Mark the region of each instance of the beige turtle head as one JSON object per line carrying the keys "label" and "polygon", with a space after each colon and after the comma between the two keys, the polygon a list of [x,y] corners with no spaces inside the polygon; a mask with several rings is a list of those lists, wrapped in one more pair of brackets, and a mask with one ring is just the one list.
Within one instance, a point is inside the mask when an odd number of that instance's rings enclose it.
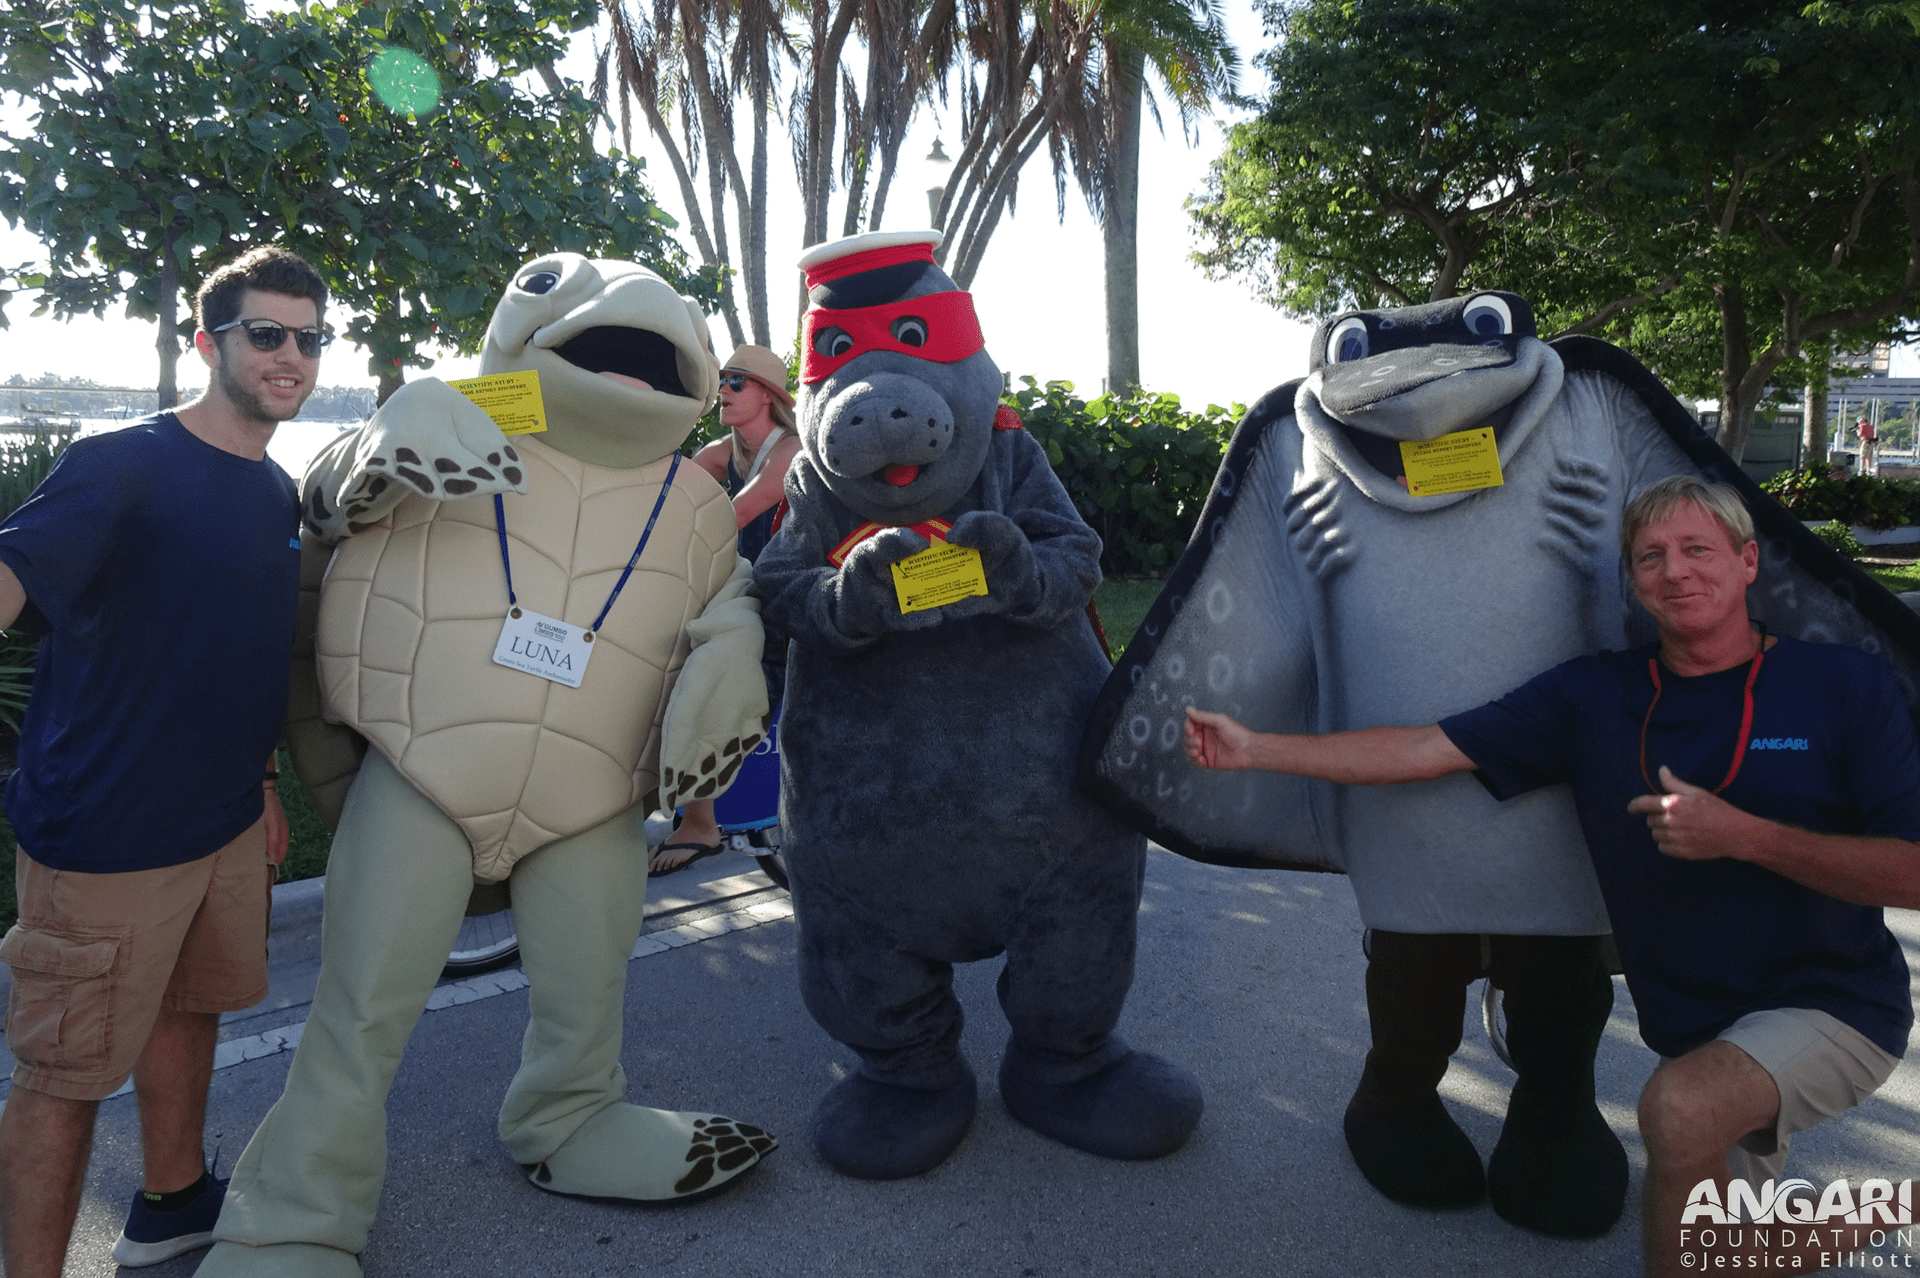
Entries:
{"label": "beige turtle head", "polygon": [[539,256],[520,267],[493,314],[482,356],[482,375],[537,369],[548,426],[542,442],[589,464],[630,469],[660,459],[678,447],[718,396],[718,371],[705,318],[697,305],[648,268],[630,262],[592,259],[565,252]]}

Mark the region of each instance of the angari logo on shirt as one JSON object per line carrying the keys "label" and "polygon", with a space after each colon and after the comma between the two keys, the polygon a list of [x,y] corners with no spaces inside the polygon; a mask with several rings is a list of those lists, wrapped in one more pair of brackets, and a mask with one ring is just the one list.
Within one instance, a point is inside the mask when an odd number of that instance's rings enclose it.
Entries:
{"label": "angari logo on shirt", "polygon": [[1748,747],[1751,750],[1786,750],[1805,751],[1809,750],[1809,739],[1800,737],[1756,737],[1751,740]]}

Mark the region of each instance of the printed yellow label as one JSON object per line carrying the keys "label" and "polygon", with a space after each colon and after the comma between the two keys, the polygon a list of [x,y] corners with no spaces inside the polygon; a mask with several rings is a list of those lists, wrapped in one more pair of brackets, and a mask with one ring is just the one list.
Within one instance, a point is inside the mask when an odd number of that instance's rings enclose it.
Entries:
{"label": "printed yellow label", "polygon": [[952,545],[936,540],[931,548],[890,565],[900,608],[903,614],[935,608],[972,596],[988,595],[981,553],[970,547]]}
{"label": "printed yellow label", "polygon": [[1409,493],[1418,497],[1428,497],[1503,485],[1495,433],[1489,427],[1476,427],[1442,436],[1430,441],[1403,442],[1399,445]]}
{"label": "printed yellow label", "polygon": [[545,432],[547,428],[537,370],[527,370],[451,381],[447,384],[474,402],[508,435]]}

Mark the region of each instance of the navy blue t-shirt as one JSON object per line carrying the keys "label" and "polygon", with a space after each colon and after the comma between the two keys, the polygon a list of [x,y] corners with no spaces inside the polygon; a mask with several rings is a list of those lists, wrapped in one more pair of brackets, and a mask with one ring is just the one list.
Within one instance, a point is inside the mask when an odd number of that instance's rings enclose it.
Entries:
{"label": "navy blue t-shirt", "polygon": [[245,830],[263,813],[262,771],[280,734],[287,706],[289,655],[298,595],[298,506],[294,484],[273,461],[251,461],[205,443],[165,412],[112,433],[73,441],[38,490],[0,526],[0,557],[23,583],[29,601],[16,627],[45,634],[22,727],[18,769],[6,786],[6,815],[31,858],[54,869],[115,873],[178,864],[211,854]]}
{"label": "navy blue t-shirt", "polygon": [[[1569,782],[1647,1045],[1667,1057],[1698,1048],[1747,1013],[1789,1006],[1826,1011],[1897,1056],[1903,1054],[1913,1017],[1906,962],[1879,909],[1844,903],[1749,863],[1728,859],[1697,862],[1663,856],[1630,801],[1649,792],[1641,773],[1640,734],[1654,691],[1648,664],[1658,644],[1627,652],[1606,652],[1565,662],[1494,702],[1440,722],[1448,738],[1480,768],[1481,781],[1501,800],[1556,782]],[[1920,840],[1920,756],[1907,707],[1883,662],[1854,648],[1783,639],[1766,652],[1754,689],[1754,717],[1740,771],[1721,797],[1746,812],[1814,832]],[[1740,728],[1747,663],[1691,679],[1660,669],[1662,691],[1646,734],[1646,772],[1657,781],[1662,763],[1683,781],[1712,790],[1727,776]]]}

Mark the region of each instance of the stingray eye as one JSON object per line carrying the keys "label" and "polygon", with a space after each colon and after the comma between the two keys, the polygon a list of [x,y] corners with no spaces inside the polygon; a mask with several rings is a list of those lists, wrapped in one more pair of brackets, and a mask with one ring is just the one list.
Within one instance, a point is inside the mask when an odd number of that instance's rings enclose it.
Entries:
{"label": "stingray eye", "polygon": [[1366,358],[1370,349],[1368,328],[1364,319],[1356,316],[1343,320],[1335,326],[1328,338],[1326,350],[1326,362],[1335,364],[1355,361]]}
{"label": "stingray eye", "polygon": [[1470,299],[1463,310],[1462,319],[1469,333],[1482,337],[1496,337],[1512,334],[1513,322],[1509,305],[1502,299],[1492,294],[1483,294]]}
{"label": "stingray eye", "polygon": [[531,274],[518,282],[518,287],[525,292],[538,295],[550,292],[559,282],[559,274],[548,271],[539,271]]}
{"label": "stingray eye", "polygon": [[904,316],[893,321],[889,328],[893,337],[904,345],[916,347],[924,346],[928,339],[928,328],[925,320],[916,316]]}
{"label": "stingray eye", "polygon": [[821,355],[830,358],[835,358],[844,355],[853,348],[853,338],[842,328],[835,326],[829,326],[816,332],[812,340],[814,350]]}

